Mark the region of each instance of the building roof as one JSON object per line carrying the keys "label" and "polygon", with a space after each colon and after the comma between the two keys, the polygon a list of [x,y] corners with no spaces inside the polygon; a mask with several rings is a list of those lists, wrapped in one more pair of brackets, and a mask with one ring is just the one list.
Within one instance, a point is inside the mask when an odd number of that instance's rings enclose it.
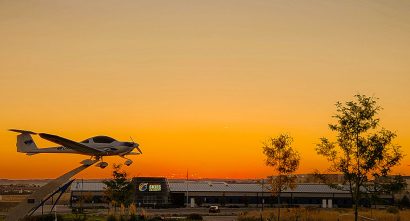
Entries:
{"label": "building roof", "polygon": [[[188,186],[186,182],[170,182],[169,184],[171,192],[182,192],[187,191],[187,187],[189,192],[263,192],[270,192],[270,186],[265,184],[262,188],[262,185],[257,183],[235,183],[213,182],[188,182]],[[312,193],[316,192],[323,193],[346,193],[346,191],[337,189],[331,188],[327,185],[323,184],[298,184],[295,189],[287,189],[282,192]]]}
{"label": "building roof", "polygon": [[[188,187],[188,192],[248,192],[262,192],[263,189],[265,192],[269,192],[270,188],[265,184],[262,188],[262,185],[257,183],[235,183],[217,182],[191,181],[185,182],[168,180],[169,186],[171,192],[186,192]],[[342,190],[331,188],[327,185],[323,184],[298,184],[295,189],[287,189],[282,192],[305,193],[347,193],[347,190]],[[103,191],[106,185],[99,181],[87,181],[77,180],[72,183],[71,188],[72,191]]]}
{"label": "building roof", "polygon": [[103,191],[106,186],[102,181],[91,181],[75,180],[71,185],[71,190],[74,191]]}

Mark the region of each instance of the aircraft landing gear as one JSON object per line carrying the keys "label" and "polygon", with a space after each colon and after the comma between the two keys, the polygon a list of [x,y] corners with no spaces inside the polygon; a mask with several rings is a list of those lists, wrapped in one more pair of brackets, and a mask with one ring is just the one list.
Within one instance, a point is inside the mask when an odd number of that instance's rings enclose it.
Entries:
{"label": "aircraft landing gear", "polygon": [[129,166],[134,162],[132,160],[128,159],[123,163],[127,166]]}
{"label": "aircraft landing gear", "polygon": [[103,161],[103,158],[99,156],[94,157],[97,159],[95,160],[101,160],[101,162],[97,163],[96,166],[101,168],[102,169],[106,168],[108,165],[108,163]]}
{"label": "aircraft landing gear", "polygon": [[106,162],[99,162],[96,166],[100,167],[102,169],[106,168],[108,165],[108,163]]}
{"label": "aircraft landing gear", "polygon": [[129,166],[134,162],[132,160],[127,158],[123,156],[120,156],[125,159],[127,160],[123,163],[127,166]]}
{"label": "aircraft landing gear", "polygon": [[86,165],[84,166],[89,166],[93,164],[94,163],[92,159],[86,159],[82,161],[81,160],[81,164]]}

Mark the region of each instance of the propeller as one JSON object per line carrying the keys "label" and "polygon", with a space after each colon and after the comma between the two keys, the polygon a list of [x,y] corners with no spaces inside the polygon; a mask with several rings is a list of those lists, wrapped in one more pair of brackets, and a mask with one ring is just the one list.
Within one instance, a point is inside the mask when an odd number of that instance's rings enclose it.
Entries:
{"label": "propeller", "polygon": [[142,154],[142,152],[140,148],[139,149],[139,144],[135,143],[132,137],[130,135],[130,138],[132,142],[134,145],[133,144],[134,148],[135,148],[140,152],[138,153]]}

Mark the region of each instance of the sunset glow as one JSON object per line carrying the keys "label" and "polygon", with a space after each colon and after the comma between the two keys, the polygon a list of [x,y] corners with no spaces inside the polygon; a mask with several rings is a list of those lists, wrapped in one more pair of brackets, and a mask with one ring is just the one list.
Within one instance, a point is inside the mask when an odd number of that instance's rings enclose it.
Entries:
{"label": "sunset glow", "polygon": [[[398,136],[394,143],[400,144],[406,156],[394,172],[410,176],[410,41],[410,3],[406,1],[245,1],[105,1],[0,1],[0,169],[0,178],[24,179],[29,178],[53,178],[77,166],[86,156],[66,154],[41,154],[30,156],[16,152],[16,134],[6,130],[15,128],[55,134],[78,141],[97,135],[106,135],[129,142],[131,136],[140,146],[144,155],[130,157],[135,162],[126,169],[131,176],[165,176],[169,178],[185,178],[188,169],[190,178],[261,178],[272,174],[271,169],[265,166],[261,143],[267,138],[288,132],[295,140],[294,145],[301,155],[300,169],[296,173],[308,173],[329,167],[327,161],[315,153],[315,146],[321,136],[331,136],[328,125],[336,111],[334,104],[338,101],[352,100],[354,94],[360,93],[379,98],[381,126],[396,132]],[[90,178],[110,177],[111,169],[103,170],[94,166],[77,177]],[[108,164],[121,163],[125,160],[117,157],[106,157]],[[40,148],[55,145],[35,137]]]}

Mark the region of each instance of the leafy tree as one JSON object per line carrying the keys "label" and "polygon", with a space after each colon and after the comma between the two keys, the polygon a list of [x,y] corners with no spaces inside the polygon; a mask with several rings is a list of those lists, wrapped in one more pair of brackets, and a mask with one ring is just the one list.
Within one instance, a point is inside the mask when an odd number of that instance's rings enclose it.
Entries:
{"label": "leafy tree", "polygon": [[127,173],[125,171],[121,170],[121,165],[119,164],[114,164],[113,167],[113,179],[104,181],[102,182],[106,185],[105,192],[106,196],[111,199],[115,207],[115,208],[120,205],[122,204],[128,206],[133,200],[133,196],[134,190],[133,186],[131,182],[127,177]]}
{"label": "leafy tree", "polygon": [[396,176],[388,178],[389,182],[388,181],[384,188],[387,190],[392,194],[400,193],[401,192],[407,188],[407,183],[405,179],[400,175],[396,175]]}
{"label": "leafy tree", "polygon": [[401,192],[407,188],[407,183],[404,178],[400,175],[397,175],[393,177],[387,177],[387,181],[382,184],[383,189],[388,193],[392,195],[393,201],[395,201],[394,196],[394,194],[400,193]]}
{"label": "leafy tree", "polygon": [[407,188],[407,184],[404,178],[400,175],[395,175],[397,176],[392,176],[374,177],[374,179],[364,184],[364,187],[366,191],[366,195],[370,198],[370,202],[373,202],[379,200],[379,195],[382,193],[387,194],[391,194],[394,202],[394,194],[400,193],[402,191]]}
{"label": "leafy tree", "polygon": [[266,165],[274,168],[277,175],[276,177],[271,177],[270,181],[271,187],[271,191],[273,195],[277,195],[278,199],[278,221],[280,218],[280,196],[281,192],[287,188],[291,188],[293,189],[296,185],[296,176],[292,175],[297,169],[299,165],[300,157],[298,152],[294,150],[292,146],[293,138],[286,134],[281,134],[275,138],[270,138],[265,142],[263,144],[263,152],[266,157]]}
{"label": "leafy tree", "polygon": [[400,146],[393,144],[393,139],[397,136],[394,132],[384,129],[379,129],[379,119],[377,115],[382,108],[376,104],[376,98],[358,94],[354,96],[356,100],[345,102],[343,105],[340,101],[336,103],[337,114],[333,116],[338,122],[334,124],[329,124],[329,130],[337,132],[337,140],[333,142],[326,138],[321,138],[321,142],[317,145],[316,150],[319,155],[324,155],[331,164],[330,171],[342,173],[347,184],[354,204],[355,221],[358,219],[358,210],[359,202],[364,184],[373,178],[378,177],[387,176],[393,166],[398,165],[403,156],[401,152]]}

